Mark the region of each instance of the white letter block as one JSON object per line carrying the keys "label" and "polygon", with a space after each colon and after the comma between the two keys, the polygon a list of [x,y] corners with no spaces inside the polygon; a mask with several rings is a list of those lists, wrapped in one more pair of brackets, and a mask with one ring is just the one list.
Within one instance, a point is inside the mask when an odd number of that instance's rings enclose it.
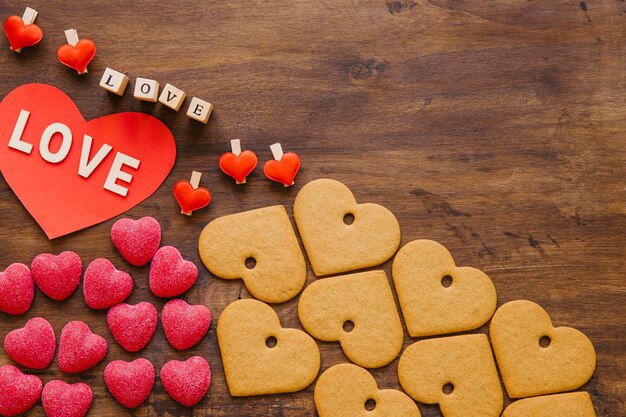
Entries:
{"label": "white letter block", "polygon": [[179,89],[168,83],[164,87],[162,92],[159,98],[159,102],[176,111],[179,110],[186,96],[186,93]]}
{"label": "white letter block", "polygon": [[211,103],[204,101],[194,96],[191,101],[187,112],[187,116],[195,120],[205,124],[207,123],[213,109],[213,107]]}
{"label": "white letter block", "polygon": [[121,96],[123,95],[129,80],[129,78],[124,74],[116,71],[110,68],[106,68],[102,78],[99,85],[102,88],[117,95]]}
{"label": "white letter block", "polygon": [[134,97],[140,100],[152,102],[157,102],[159,89],[159,84],[157,81],[138,77],[136,79],[134,91]]}

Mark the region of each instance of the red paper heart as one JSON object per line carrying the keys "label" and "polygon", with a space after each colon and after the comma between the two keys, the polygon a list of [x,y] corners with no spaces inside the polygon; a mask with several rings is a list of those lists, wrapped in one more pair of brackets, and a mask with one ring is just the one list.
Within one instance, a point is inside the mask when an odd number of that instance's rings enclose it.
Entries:
{"label": "red paper heart", "polygon": [[24,25],[24,22],[20,16],[10,16],[5,21],[4,28],[5,33],[10,43],[12,50],[16,50],[39,43],[43,37],[43,32],[41,28],[35,24]]}
{"label": "red paper heart", "polygon": [[72,321],[65,326],[62,330],[59,344],[58,359],[59,369],[64,372],[71,373],[78,373],[89,369],[96,365],[106,356],[107,350],[107,344],[104,338],[91,332],[90,328],[83,322],[78,321]]}
{"label": "red paper heart", "polygon": [[205,207],[211,202],[211,194],[208,189],[201,187],[194,189],[190,182],[186,180],[181,180],[176,183],[174,189],[174,195],[180,206],[183,213],[187,214]]}
{"label": "red paper heart", "polygon": [[4,348],[8,355],[16,362],[23,366],[35,369],[43,369],[50,365],[54,357],[56,349],[56,336],[54,330],[48,321],[41,317],[37,317],[28,321],[23,328],[17,329],[8,333],[4,341]]}
{"label": "red paper heart", "polygon": [[155,372],[152,363],[145,359],[141,358],[130,362],[119,360],[114,361],[108,364],[104,372],[104,376],[105,384],[115,399],[127,408],[135,408],[142,404],[149,396],[153,387],[155,379]]}
{"label": "red paper heart", "polygon": [[166,338],[173,347],[178,350],[182,350],[190,348],[199,342],[208,330],[211,322],[211,314],[208,308],[203,305],[190,305],[184,301],[179,299],[175,299],[168,302],[163,308],[161,319]]}
{"label": "red paper heart", "polygon": [[189,407],[193,406],[199,402],[205,395],[209,387],[211,379],[210,367],[204,358],[198,356],[194,356],[183,362],[174,360],[167,362],[162,368],[160,374],[163,386],[168,393],[173,399],[182,404]]}
{"label": "red paper heart", "polygon": [[253,171],[257,164],[257,156],[251,151],[245,150],[238,155],[236,155],[231,152],[226,152],[220,157],[219,164],[222,171],[234,179],[239,183],[243,183],[248,175]]}
{"label": "red paper heart", "polygon": [[281,160],[279,161],[273,159],[266,162],[264,166],[264,172],[267,177],[272,180],[283,184],[286,186],[290,186],[294,184],[294,179],[300,167],[300,159],[298,155],[294,153],[287,153],[283,155]]}
{"label": "red paper heart", "polygon": [[80,73],[84,73],[88,65],[94,57],[96,53],[96,45],[91,39],[82,39],[74,46],[68,44],[64,44],[58,49],[57,53],[59,61],[65,65],[76,70]]}
{"label": "red paper heart", "polygon": [[39,399],[42,388],[42,383],[39,377],[34,375],[27,375],[21,372],[17,367],[10,365],[0,367],[0,416],[15,416],[24,413],[32,408]]}
{"label": "red paper heart", "polygon": [[158,316],[156,308],[151,304],[147,302],[141,302],[135,305],[123,303],[112,306],[107,315],[107,323],[112,334],[118,343],[126,350],[130,352],[136,352],[144,348],[154,335],[157,326]]}
{"label": "red paper heart", "polygon": [[89,385],[82,383],[69,384],[60,380],[52,380],[45,385],[41,394],[42,404],[45,412],[48,417],[83,417],[87,412],[92,404],[93,394]]}
{"label": "red paper heart", "polygon": [[[64,235],[107,220],[137,205],[156,191],[173,167],[176,154],[176,146],[171,132],[161,121],[147,114],[132,112],[113,114],[86,122],[77,107],[67,95],[53,86],[38,84],[28,84],[17,88],[7,95],[0,104],[0,168],[5,179],[23,204],[43,229],[50,239]],[[62,123],[70,128],[72,135],[72,143],[67,157],[59,163],[51,163],[44,160],[39,151],[42,132],[52,123]],[[134,177],[129,184],[118,179],[117,184],[126,187],[128,191],[125,197],[103,188],[104,184],[118,152],[140,160],[137,170],[126,166],[121,169]],[[77,175],[85,134],[93,138],[89,159],[92,163],[104,143],[114,147],[87,178]],[[22,109],[30,112],[21,140],[34,145],[30,154],[7,147]],[[60,134],[55,134],[51,141],[50,152],[57,152],[62,141]]]}

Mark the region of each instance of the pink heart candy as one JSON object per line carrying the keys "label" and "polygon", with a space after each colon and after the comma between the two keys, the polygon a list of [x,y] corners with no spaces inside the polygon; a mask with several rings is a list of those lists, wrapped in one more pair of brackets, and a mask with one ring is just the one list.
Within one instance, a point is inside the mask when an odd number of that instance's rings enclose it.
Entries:
{"label": "pink heart candy", "polygon": [[4,348],[10,358],[19,364],[26,367],[34,369],[43,369],[50,365],[54,357],[56,349],[56,336],[54,330],[50,324],[45,318],[37,317],[28,321],[23,328],[17,329],[8,333],[4,341]]}
{"label": "pink heart candy", "polygon": [[170,246],[164,246],[157,251],[151,264],[149,275],[149,280],[150,288],[155,296],[165,298],[174,297],[183,293],[192,287],[196,280],[198,275],[198,271],[196,267],[191,261],[184,261],[178,249]]}
{"label": "pink heart candy", "polygon": [[34,295],[34,284],[30,269],[26,265],[19,263],[15,263],[8,266],[4,272],[0,272],[0,311],[14,315],[20,315],[25,313],[30,307],[33,301]]}
{"label": "pink heart candy", "polygon": [[211,314],[208,308],[202,305],[190,305],[184,301],[179,299],[175,299],[170,301],[164,306],[161,319],[166,337],[169,342],[175,349],[180,350],[188,349],[198,343],[207,332],[211,322]]}
{"label": "pink heart candy", "polygon": [[122,302],[131,294],[134,283],[132,277],[127,273],[116,269],[111,262],[103,258],[99,258],[91,262],[85,272],[83,287],[83,292],[85,300],[88,306],[94,309],[105,309]]}
{"label": "pink heart candy", "polygon": [[111,236],[113,243],[125,260],[131,264],[137,266],[141,266],[146,264],[152,259],[159,247],[161,239],[161,227],[157,220],[151,217],[144,217],[138,220],[134,220],[129,218],[119,219],[113,226],[111,230]]}
{"label": "pink heart candy", "polygon": [[90,369],[99,363],[107,355],[107,344],[104,338],[91,332],[89,326],[83,322],[79,321],[72,321],[63,328],[60,339],[58,358],[59,367],[61,371],[69,373],[78,373]]}
{"label": "pink heart candy", "polygon": [[52,380],[46,384],[43,389],[41,398],[43,407],[45,412],[48,417],[83,417],[87,412],[92,404],[93,394],[89,385],[82,383],[69,384],[60,380]]}
{"label": "pink heart candy", "polygon": [[0,415],[9,417],[18,415],[26,412],[32,408],[39,399],[42,388],[42,383],[39,377],[22,373],[17,367],[10,365],[0,367]]}
{"label": "pink heart candy", "polygon": [[147,302],[142,302],[135,305],[131,305],[123,303],[115,305],[108,311],[107,318],[107,323],[112,334],[118,343],[125,349],[130,352],[136,352],[144,348],[154,335],[157,326],[158,316],[156,308],[151,304]]}
{"label": "pink heart candy", "polygon": [[41,254],[35,257],[31,264],[33,279],[42,292],[54,300],[61,301],[66,299],[73,294],[79,284],[82,273],[82,265],[81,258],[75,253],[71,251],[66,251],[56,256],[48,253]]}
{"label": "pink heart candy", "polygon": [[170,396],[176,401],[186,406],[193,406],[202,400],[208,390],[211,379],[211,374],[209,365],[205,359],[198,356],[194,356],[183,362],[174,360],[167,362],[162,368],[160,374],[163,386]]}
{"label": "pink heart candy", "polygon": [[135,408],[142,404],[149,396],[153,387],[155,379],[155,372],[152,363],[145,359],[141,358],[130,362],[119,360],[114,361],[108,364],[104,372],[104,376],[105,384],[113,396],[119,403],[128,408]]}

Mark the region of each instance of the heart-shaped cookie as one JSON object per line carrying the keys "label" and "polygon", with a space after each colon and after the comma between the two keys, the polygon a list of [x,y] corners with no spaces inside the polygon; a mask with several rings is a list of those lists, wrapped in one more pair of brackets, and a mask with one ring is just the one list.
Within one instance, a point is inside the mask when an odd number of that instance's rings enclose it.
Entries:
{"label": "heart-shaped cookie", "polygon": [[496,311],[490,325],[490,338],[506,390],[511,398],[527,397],[573,390],[585,384],[591,377],[595,369],[596,359],[595,349],[589,339],[578,330],[568,327],[553,327],[550,317],[540,305],[525,300],[517,300],[506,303]]}
{"label": "heart-shaped cookie", "polygon": [[57,55],[60,62],[65,65],[76,70],[80,74],[86,72],[87,67],[94,57],[96,53],[96,45],[92,40],[84,38],[78,41],[75,46],[69,44],[65,44],[60,47],[57,52]]}
{"label": "heart-shaped cookie", "polygon": [[180,350],[188,349],[198,343],[204,336],[208,330],[211,322],[211,314],[208,308],[202,305],[190,305],[184,301],[179,299],[175,299],[168,302],[163,308],[161,319],[163,327],[167,340],[175,349]]}
{"label": "heart-shaped cookie", "polygon": [[39,377],[22,373],[17,367],[10,365],[0,367],[0,416],[16,416],[26,412],[32,408],[39,399],[42,388],[42,383]]}
{"label": "heart-shaped cookie", "polygon": [[409,334],[414,337],[419,337],[459,332],[478,328],[489,320],[495,311],[497,300],[496,290],[490,278],[480,270],[469,267],[457,267],[451,255],[445,247],[438,243],[430,240],[415,240],[402,247],[398,252],[393,262],[392,273],[398,298]]}
{"label": "heart-shaped cookie", "polygon": [[152,363],[146,359],[140,358],[131,362],[127,362],[120,360],[110,362],[106,367],[104,373],[104,378],[105,384],[112,395],[119,403],[128,408],[135,408],[142,404],[149,396],[152,390],[155,380],[155,372]]}
{"label": "heart-shaped cookie", "polygon": [[587,392],[576,392],[572,393],[560,394],[523,399],[512,403],[503,412],[502,417],[596,417],[593,405],[590,397]]}
{"label": "heart-shaped cookie", "polygon": [[28,321],[23,328],[14,330],[8,333],[4,341],[4,348],[10,358],[19,364],[26,367],[34,369],[43,369],[50,365],[54,357],[56,349],[56,336],[54,330],[48,321],[40,317],[36,317]]}
{"label": "heart-shaped cookie", "polygon": [[48,417],[82,417],[86,414],[90,407],[93,399],[93,394],[89,385],[82,383],[69,384],[59,380],[52,380],[46,384],[43,389],[41,398],[43,407],[45,412]]}
{"label": "heart-shaped cookie", "polygon": [[417,401],[428,404],[439,404],[443,417],[465,417],[469,416],[492,417],[500,416],[503,404],[503,394],[487,336],[483,334],[471,334],[467,335],[422,340],[410,345],[403,353],[398,364],[398,375],[400,383],[407,394]]}
{"label": "heart-shaped cookie", "polygon": [[38,255],[34,258],[31,264],[32,275],[35,282],[42,292],[52,299],[59,301],[63,301],[73,294],[79,285],[82,272],[82,262],[80,256],[74,252],[70,251],[65,251],[56,256],[52,254],[46,253]]}
{"label": "heart-shaped cookie", "polygon": [[137,220],[126,218],[116,221],[111,230],[111,236],[113,244],[118,250],[124,259],[134,266],[142,266],[146,264],[153,258],[159,247],[161,239],[161,228],[159,222],[152,217],[144,217]]}
{"label": "heart-shaped cookie", "polygon": [[339,341],[346,356],[357,365],[369,368],[374,368],[384,366],[396,358],[402,347],[404,337],[403,330],[388,280],[384,271],[371,271],[317,280],[308,286],[301,295],[298,306],[298,315],[303,327],[311,336],[324,341]]}
{"label": "heart-shaped cookie", "polygon": [[245,182],[248,175],[253,171],[257,164],[257,157],[255,153],[249,150],[245,150],[238,155],[231,152],[227,152],[222,155],[219,160],[220,169],[226,174],[236,180],[236,182],[240,184]]}
{"label": "heart-shaped cookie", "polygon": [[200,256],[204,264],[212,274],[225,279],[243,279],[245,285],[252,295],[260,300],[271,303],[285,302],[298,294],[306,282],[306,264],[288,215],[283,206],[272,206],[221,217],[210,222],[201,233],[198,244]]}
{"label": "heart-shaped cookie", "polygon": [[130,352],[136,352],[144,348],[152,338],[156,330],[158,318],[158,314],[156,308],[151,304],[147,302],[141,302],[135,305],[121,303],[111,307],[107,314],[107,321],[109,329],[116,340],[124,349]]}
{"label": "heart-shaped cookie", "polygon": [[195,356],[183,361],[179,361],[173,360],[165,363],[161,370],[160,375],[163,386],[170,396],[176,401],[183,405],[190,407],[195,405],[203,399],[209,387],[211,379],[211,374],[209,365],[205,359],[199,356]]}
{"label": "heart-shaped cookie", "polygon": [[222,313],[217,326],[217,335],[228,387],[232,396],[247,396],[294,392],[304,389],[313,382],[320,368],[320,353],[315,341],[301,330],[282,328],[278,316],[271,307],[259,301],[251,299],[243,299],[231,303]]}
{"label": "heart-shaped cookie", "polygon": [[34,24],[25,25],[23,19],[18,16],[9,16],[5,21],[4,26],[4,30],[11,46],[11,50],[20,50],[21,48],[34,45],[40,42],[43,37],[43,31],[38,25]]}
{"label": "heart-shaped cookie", "polygon": [[78,321],[70,322],[62,329],[59,346],[58,359],[59,369],[64,372],[71,373],[78,373],[90,369],[100,362],[106,356],[107,350],[107,344],[104,338],[91,332],[90,328],[84,322]]}
{"label": "heart-shaped cookie", "polygon": [[30,307],[34,298],[34,283],[30,269],[26,265],[19,263],[15,263],[8,266],[4,272],[0,272],[0,311],[14,315],[20,315],[25,313]]}
{"label": "heart-shaped cookie", "polygon": [[157,251],[150,266],[149,279],[150,288],[155,296],[165,298],[174,297],[183,293],[190,289],[194,284],[198,276],[198,272],[197,268],[192,262],[184,260],[178,249],[171,246],[164,246]]}
{"label": "heart-shaped cookie", "polygon": [[[317,276],[321,276],[344,272],[379,265],[391,257],[397,251],[400,241],[400,227],[394,215],[385,207],[372,203],[358,204],[349,188],[337,181],[329,179],[319,179],[306,184],[297,194],[294,204],[294,217],[313,270]],[[353,215],[353,223],[347,224],[348,215]]]}
{"label": "heart-shaped cookie", "polygon": [[93,309],[105,309],[122,302],[131,294],[133,288],[134,282],[132,278],[128,273],[117,270],[109,260],[102,258],[98,258],[91,262],[85,271],[83,287],[83,293],[87,305]]}
{"label": "heart-shaped cookie", "polygon": [[355,365],[349,364],[340,364],[332,367],[321,374],[315,386],[314,397],[316,407],[319,417],[420,417],[420,413],[414,401],[401,391],[390,389],[379,390],[376,381],[368,371]]}

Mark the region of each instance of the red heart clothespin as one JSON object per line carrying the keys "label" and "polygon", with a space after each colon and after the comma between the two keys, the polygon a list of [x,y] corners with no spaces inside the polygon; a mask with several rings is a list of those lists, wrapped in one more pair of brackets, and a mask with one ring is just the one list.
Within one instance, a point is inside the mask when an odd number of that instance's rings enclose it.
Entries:
{"label": "red heart clothespin", "polygon": [[274,157],[274,160],[267,161],[264,166],[264,172],[267,177],[272,180],[281,183],[286,187],[294,185],[294,179],[300,167],[300,159],[298,155],[291,152],[284,154],[283,153],[280,143],[276,143],[270,146]]}
{"label": "red heart clothespin", "polygon": [[174,189],[174,195],[181,208],[181,214],[191,216],[192,212],[206,207],[211,202],[211,194],[209,190],[203,187],[199,187],[201,173],[193,170],[192,174],[191,181],[183,180],[176,182]]}
{"label": "red heart clothespin", "polygon": [[231,140],[231,148],[232,152],[226,152],[220,157],[219,164],[222,171],[231,177],[235,179],[237,184],[242,184],[246,182],[246,178],[255,168],[257,164],[257,157],[255,153],[249,150],[241,151],[240,139]]}
{"label": "red heart clothespin", "polygon": [[69,29],[64,32],[68,43],[63,45],[57,51],[58,58],[61,63],[76,70],[80,74],[88,73],[87,67],[94,57],[96,53],[96,45],[92,40],[88,39],[79,40],[76,29]]}
{"label": "red heart clothespin", "polygon": [[40,42],[43,37],[43,32],[41,28],[33,23],[34,22],[39,12],[27,6],[22,17],[16,16],[10,16],[5,20],[4,29],[6,35],[10,43],[12,50],[19,53],[23,47],[26,47],[34,45]]}

